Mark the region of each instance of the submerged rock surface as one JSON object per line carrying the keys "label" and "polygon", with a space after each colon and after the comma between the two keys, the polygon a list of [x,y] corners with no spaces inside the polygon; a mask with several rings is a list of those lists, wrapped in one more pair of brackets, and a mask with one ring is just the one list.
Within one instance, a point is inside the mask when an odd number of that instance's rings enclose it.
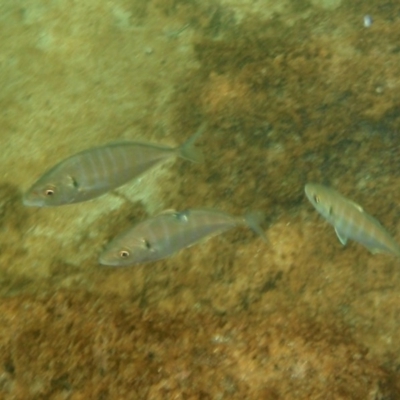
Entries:
{"label": "submerged rock surface", "polygon": [[[343,248],[329,225],[320,218],[304,196],[303,187],[309,181],[330,185],[360,204],[400,241],[399,208],[399,66],[400,5],[395,2],[299,2],[139,0],[55,2],[2,0],[0,7],[1,70],[0,237],[0,398],[8,399],[372,399],[399,399],[400,332],[399,311],[400,268],[397,258],[373,255],[354,242]],[[178,160],[165,164],[135,182],[91,202],[49,209],[24,208],[21,194],[51,165],[80,150],[112,141],[139,140],[172,146],[181,144],[205,121],[209,130],[198,140],[208,160],[199,166]],[[107,241],[134,223],[165,209],[215,207],[238,216],[249,210],[265,211],[268,245],[246,228],[239,228],[157,263],[123,269],[99,267],[98,256]],[[374,23],[365,29],[362,16],[371,15]]]}

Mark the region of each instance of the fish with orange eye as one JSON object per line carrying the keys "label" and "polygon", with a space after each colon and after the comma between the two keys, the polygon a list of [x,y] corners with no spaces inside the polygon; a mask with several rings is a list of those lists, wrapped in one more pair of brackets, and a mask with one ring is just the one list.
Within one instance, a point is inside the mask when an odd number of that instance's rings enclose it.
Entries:
{"label": "fish with orange eye", "polygon": [[170,158],[179,157],[195,162],[200,162],[204,159],[201,151],[194,147],[195,142],[205,129],[206,125],[204,123],[195,134],[179,147],[171,147],[153,144],[136,142],[129,142],[113,143],[88,149],[71,156],[57,164],[42,175],[24,195],[23,202],[25,206],[44,207],[57,206],[90,200],[106,193],[136,178],[156,165]]}
{"label": "fish with orange eye", "polygon": [[143,263],[151,262],[166,258],[188,247],[240,225],[247,225],[266,241],[265,235],[259,224],[265,219],[263,213],[256,211],[248,213],[244,216],[234,216],[218,210],[210,209],[191,209],[180,212],[169,210],[141,222],[114,238],[105,248],[99,258],[99,263],[103,265],[120,267]]}

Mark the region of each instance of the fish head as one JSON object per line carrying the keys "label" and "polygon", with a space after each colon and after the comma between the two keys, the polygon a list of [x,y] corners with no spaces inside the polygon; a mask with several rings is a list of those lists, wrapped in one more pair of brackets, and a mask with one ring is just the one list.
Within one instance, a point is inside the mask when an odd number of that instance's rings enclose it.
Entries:
{"label": "fish head", "polygon": [[134,238],[123,235],[123,236],[115,238],[105,249],[99,258],[99,263],[103,265],[120,267],[152,261],[158,259],[156,249],[149,242],[149,241],[143,238]]}
{"label": "fish head", "polygon": [[78,196],[79,192],[79,186],[73,177],[67,174],[61,174],[56,171],[53,175],[52,173],[45,174],[37,181],[32,186],[24,195],[23,200],[24,205],[36,207],[47,207],[56,206],[73,203]]}
{"label": "fish head", "polygon": [[318,212],[324,217],[329,221],[332,213],[335,198],[334,194],[335,192],[331,189],[322,185],[313,183],[309,183],[305,185],[305,192],[308,199]]}

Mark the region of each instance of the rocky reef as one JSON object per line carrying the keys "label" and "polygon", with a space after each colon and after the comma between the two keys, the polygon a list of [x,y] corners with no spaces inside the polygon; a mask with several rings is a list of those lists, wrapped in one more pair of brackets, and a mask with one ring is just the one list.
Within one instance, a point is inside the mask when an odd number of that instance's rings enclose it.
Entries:
{"label": "rocky reef", "polygon": [[[310,181],[330,185],[365,208],[400,241],[399,113],[400,3],[355,0],[351,5],[339,0],[234,1],[130,0],[59,2],[3,0],[0,8],[2,49],[0,63],[1,97],[0,264],[0,397],[6,399],[312,399],[400,399],[399,261],[394,257],[372,254],[354,241],[342,248],[331,226],[321,219],[304,196],[304,185]],[[68,206],[36,209],[22,206],[22,193],[49,167],[79,150],[113,141],[138,140],[178,147],[205,121],[209,126],[199,141],[208,161],[200,165],[181,160],[170,161],[134,182],[92,201]],[[265,211],[267,244],[243,226],[156,263],[118,269],[99,266],[97,258],[105,244],[125,228],[164,209],[181,209],[211,206],[239,216],[249,210]]]}

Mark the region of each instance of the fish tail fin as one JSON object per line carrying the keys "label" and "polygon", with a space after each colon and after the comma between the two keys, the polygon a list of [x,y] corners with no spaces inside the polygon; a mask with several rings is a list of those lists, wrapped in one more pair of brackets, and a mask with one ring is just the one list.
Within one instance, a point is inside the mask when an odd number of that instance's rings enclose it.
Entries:
{"label": "fish tail fin", "polygon": [[204,132],[208,124],[203,123],[194,135],[193,135],[185,142],[178,148],[179,156],[183,158],[196,163],[200,163],[204,161],[204,156],[201,150],[194,147],[196,141]]}
{"label": "fish tail fin", "polygon": [[260,225],[265,219],[265,215],[263,212],[259,211],[252,211],[245,214],[244,219],[245,223],[257,234],[266,242],[268,242],[267,238],[263,230]]}

